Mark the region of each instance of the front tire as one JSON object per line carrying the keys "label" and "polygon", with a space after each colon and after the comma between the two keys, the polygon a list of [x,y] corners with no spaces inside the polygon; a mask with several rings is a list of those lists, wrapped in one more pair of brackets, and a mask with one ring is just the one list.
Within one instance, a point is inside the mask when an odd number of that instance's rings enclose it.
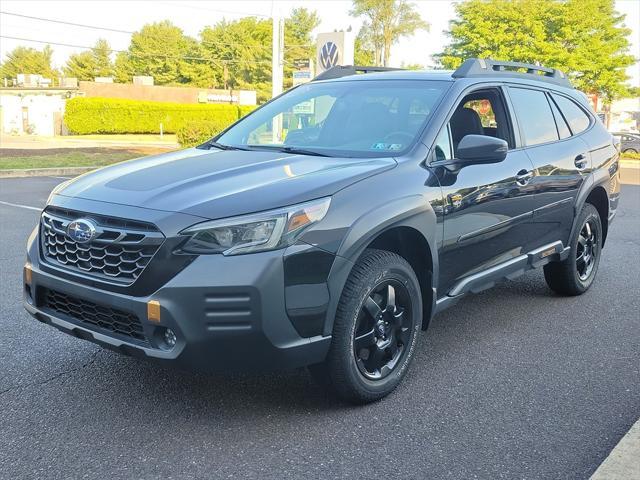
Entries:
{"label": "front tire", "polygon": [[598,212],[592,204],[587,203],[583,207],[577,220],[579,227],[570,241],[571,252],[568,258],[561,262],[556,262],[545,265],[544,272],[546,283],[552,290],[561,295],[571,296],[582,295],[592,284],[597,272],[599,264],[603,238],[603,231],[600,217]]}
{"label": "front tire", "polygon": [[308,368],[321,385],[330,385],[341,398],[352,403],[363,404],[379,400],[393,391],[403,378],[413,356],[422,318],[422,304],[420,286],[414,271],[405,259],[391,252],[381,250],[367,249],[361,256],[348,277],[338,307],[334,324],[331,346],[325,363]]}

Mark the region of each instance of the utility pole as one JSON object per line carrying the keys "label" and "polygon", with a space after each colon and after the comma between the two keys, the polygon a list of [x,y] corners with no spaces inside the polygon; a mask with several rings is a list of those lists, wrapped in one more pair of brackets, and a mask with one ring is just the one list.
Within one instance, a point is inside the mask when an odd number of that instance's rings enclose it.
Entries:
{"label": "utility pole", "polygon": [[[272,2],[272,20],[273,24],[272,45],[272,98],[277,96],[283,92],[283,69],[284,31],[284,23],[274,2]],[[283,142],[283,119],[282,115],[277,115],[272,122],[272,143],[279,144]]]}
{"label": "utility pole", "polygon": [[283,63],[284,35],[284,22],[274,3],[272,14],[273,29],[272,48],[272,98],[283,92]]}

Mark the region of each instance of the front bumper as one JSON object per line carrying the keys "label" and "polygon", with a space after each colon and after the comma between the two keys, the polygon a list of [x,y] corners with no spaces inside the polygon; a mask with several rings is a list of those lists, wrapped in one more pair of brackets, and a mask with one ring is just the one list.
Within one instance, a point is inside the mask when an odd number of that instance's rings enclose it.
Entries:
{"label": "front bumper", "polygon": [[[212,371],[248,371],[296,368],[320,362],[325,358],[331,337],[318,335],[306,338],[301,336],[288,318],[285,302],[285,286],[282,250],[241,256],[204,255],[197,258],[151,295],[135,296],[101,289],[57,276],[41,268],[37,252],[38,242],[34,234],[30,242],[27,268],[31,269],[30,280],[25,274],[24,301],[26,310],[38,320],[51,325],[67,333],[102,345],[125,354],[147,358],[189,369]],[[86,323],[79,319],[49,308],[44,298],[47,291],[52,291],[131,314],[139,319],[146,341],[141,342]],[[162,332],[167,328],[173,329],[177,338],[176,345],[169,350],[162,342]],[[160,321],[148,320],[147,303],[152,300],[160,303]]]}

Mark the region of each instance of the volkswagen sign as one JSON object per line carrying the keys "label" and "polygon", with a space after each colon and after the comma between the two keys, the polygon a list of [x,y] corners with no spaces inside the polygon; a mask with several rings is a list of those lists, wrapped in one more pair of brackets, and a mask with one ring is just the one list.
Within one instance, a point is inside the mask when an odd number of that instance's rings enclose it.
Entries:
{"label": "volkswagen sign", "polygon": [[79,219],[69,223],[66,230],[67,237],[74,241],[78,243],[86,243],[93,239],[96,233],[96,228],[95,224],[91,221],[87,219]]}
{"label": "volkswagen sign", "polygon": [[354,59],[354,49],[355,37],[353,32],[321,32],[316,35],[316,59],[315,63],[316,69],[315,74],[319,74],[332,68],[341,65],[353,65]]}
{"label": "volkswagen sign", "polygon": [[320,51],[320,60],[322,67],[326,70],[332,67],[337,65],[339,56],[338,46],[333,42],[330,41],[325,43],[322,47]]}

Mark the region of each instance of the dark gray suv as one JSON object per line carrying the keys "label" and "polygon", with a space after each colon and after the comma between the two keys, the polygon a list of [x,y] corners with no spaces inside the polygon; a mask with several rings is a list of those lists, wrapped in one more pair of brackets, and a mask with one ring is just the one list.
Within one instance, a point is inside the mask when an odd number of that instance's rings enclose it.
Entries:
{"label": "dark gray suv", "polygon": [[68,333],[127,354],[190,368],[229,371],[309,367],[313,375],[351,402],[370,402],[390,393],[402,379],[413,356],[419,331],[427,327],[432,316],[465,296],[542,265],[549,288],[565,296],[585,293],[594,279],[619,196],[618,155],[611,136],[590,110],[585,96],[573,89],[561,71],[531,65],[471,59],[454,72],[381,71],[373,68],[336,67],[269,102],[200,147],[113,165],[60,184],[52,193],[29,242],[24,277],[25,307],[35,318]]}

